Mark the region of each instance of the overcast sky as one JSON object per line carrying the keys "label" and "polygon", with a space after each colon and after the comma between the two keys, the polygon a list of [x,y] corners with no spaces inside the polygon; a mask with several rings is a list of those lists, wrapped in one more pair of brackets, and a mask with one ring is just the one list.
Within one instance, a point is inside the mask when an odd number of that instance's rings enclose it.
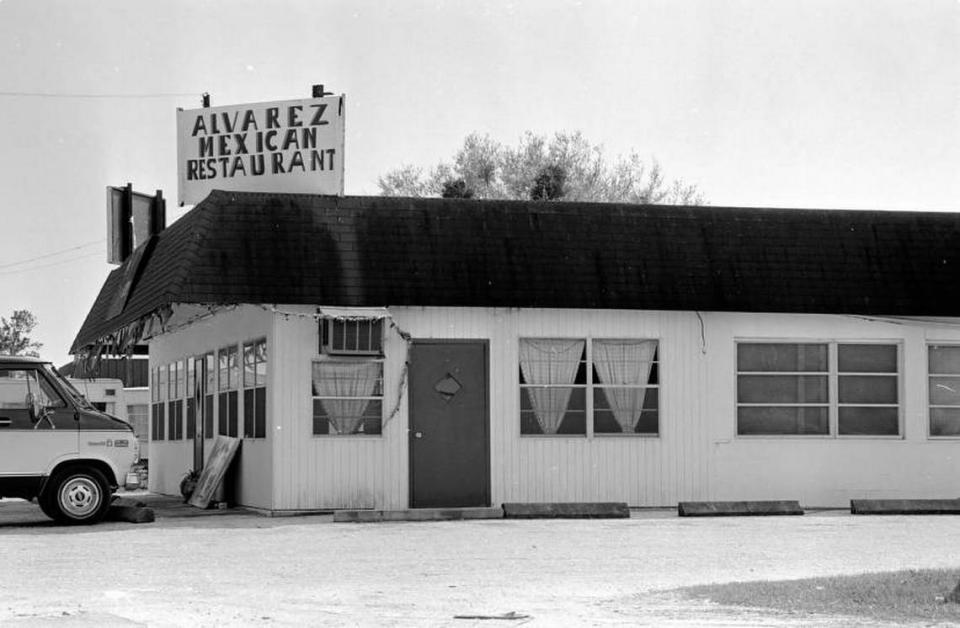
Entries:
{"label": "overcast sky", "polygon": [[742,0],[449,2],[435,1],[164,1],[0,0],[0,316],[25,307],[40,317],[35,337],[44,343],[42,354],[60,364],[111,267],[105,261],[105,186],[132,183],[139,192],[163,191],[168,200],[168,220],[176,219],[176,108],[198,108],[202,92],[210,92],[213,106],[309,97],[312,83],[346,95],[346,194],[376,194],[376,176],[404,162],[428,166],[451,156],[466,134],[476,131],[513,143],[525,131],[579,130],[613,156],[633,150],[659,160],[667,176],[698,184],[712,205],[960,210],[960,2],[956,0]]}

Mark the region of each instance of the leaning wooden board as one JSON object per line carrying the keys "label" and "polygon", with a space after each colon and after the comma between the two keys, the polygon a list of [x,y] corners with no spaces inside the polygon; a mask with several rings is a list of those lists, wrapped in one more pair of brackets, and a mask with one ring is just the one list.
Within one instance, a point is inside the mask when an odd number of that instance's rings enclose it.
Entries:
{"label": "leaning wooden board", "polygon": [[203,509],[207,508],[216,489],[223,480],[225,474],[240,444],[240,438],[217,435],[209,456],[195,488],[188,503],[193,506]]}

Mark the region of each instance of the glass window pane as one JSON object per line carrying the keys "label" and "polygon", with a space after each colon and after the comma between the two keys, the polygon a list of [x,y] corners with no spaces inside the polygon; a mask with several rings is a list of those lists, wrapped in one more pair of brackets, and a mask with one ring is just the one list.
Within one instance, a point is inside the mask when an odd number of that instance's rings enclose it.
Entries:
{"label": "glass window pane", "polygon": [[930,436],[960,436],[960,408],[930,408]]}
{"label": "glass window pane", "polygon": [[746,343],[739,343],[737,347],[737,353],[738,371],[799,372],[824,372],[828,370],[827,351],[827,344]]}
{"label": "glass window pane", "polygon": [[897,353],[897,345],[840,344],[838,348],[838,367],[840,372],[863,373],[894,373],[898,372]]}
{"label": "glass window pane", "polygon": [[738,407],[738,435],[802,435],[806,434],[825,435],[829,434],[828,408],[824,406],[818,407]]}
{"label": "glass window pane", "polygon": [[382,399],[371,400],[364,405],[361,415],[351,416],[348,421],[345,417],[331,416],[329,404],[325,404],[322,400],[314,399],[313,404],[313,434],[318,435],[380,435],[382,430]]}
{"label": "glass window pane", "polygon": [[932,405],[956,405],[960,406],[960,377],[951,377],[937,376],[929,378],[929,403]]}
{"label": "glass window pane", "polygon": [[177,363],[175,362],[167,365],[168,377],[168,399],[172,400],[177,399]]}
{"label": "glass window pane", "polygon": [[205,355],[206,385],[206,394],[213,394],[216,390],[216,375],[217,373],[214,355],[212,352]]}
{"label": "glass window pane", "polygon": [[159,367],[159,400],[164,402],[168,397],[168,368],[166,365]]}
{"label": "glass window pane", "polygon": [[197,360],[191,356],[186,362],[187,366],[186,383],[185,395],[189,398],[194,396],[196,384],[196,370]]}
{"label": "glass window pane", "polygon": [[960,346],[938,346],[934,345],[929,347],[928,357],[929,371],[932,374],[956,374],[960,375]]}
{"label": "glass window pane", "polygon": [[371,350],[379,354],[382,354],[383,348],[383,319],[378,319],[371,322]]}
{"label": "glass window pane", "polygon": [[839,434],[844,435],[889,435],[894,436],[899,434],[899,413],[897,407],[852,407],[848,406],[839,408],[838,426]]}
{"label": "glass window pane", "polygon": [[594,433],[603,433],[658,434],[658,388],[636,389],[619,389],[597,388],[594,394]]}
{"label": "glass window pane", "polygon": [[218,353],[219,383],[219,390],[223,391],[229,389],[229,368],[227,350],[222,348]]}
{"label": "glass window pane", "polygon": [[28,392],[37,388],[35,380],[31,383],[28,383],[28,377],[25,371],[21,370],[3,370],[0,375],[0,409],[20,410],[29,408],[27,396]]}
{"label": "glass window pane", "polygon": [[838,378],[838,387],[839,403],[845,403],[894,404],[898,403],[898,376],[853,376],[845,375]]}
{"label": "glass window pane", "polygon": [[740,375],[738,379],[738,403],[768,403],[772,404],[791,403],[828,403],[828,376],[814,375]]}
{"label": "glass window pane", "polygon": [[586,391],[584,387],[525,387],[521,387],[521,434],[586,434]]}
{"label": "glass window pane", "polygon": [[255,378],[257,387],[266,386],[267,366],[267,352],[266,341],[262,341],[255,344],[256,360],[256,374]]}
{"label": "glass window pane", "polygon": [[237,346],[233,346],[228,349],[229,382],[230,391],[238,388],[240,384],[240,369],[238,351]]}
{"label": "glass window pane", "polygon": [[254,347],[251,343],[243,346],[243,388],[251,388],[255,387],[255,356]]}

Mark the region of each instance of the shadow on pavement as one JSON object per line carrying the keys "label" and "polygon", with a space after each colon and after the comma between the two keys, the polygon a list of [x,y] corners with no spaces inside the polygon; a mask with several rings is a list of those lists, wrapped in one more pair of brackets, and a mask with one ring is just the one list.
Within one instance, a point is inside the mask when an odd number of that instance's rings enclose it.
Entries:
{"label": "shadow on pavement", "polygon": [[209,509],[199,509],[184,503],[181,497],[152,494],[140,491],[118,493],[116,497],[124,504],[142,504],[154,511],[155,522],[137,524],[121,521],[107,520],[91,526],[60,526],[45,516],[36,503],[19,499],[0,499],[0,534],[17,533],[43,533],[92,532],[119,529],[134,529],[147,527],[264,528],[307,523],[319,523],[332,521],[332,515],[317,515],[290,517],[267,517],[243,508]]}

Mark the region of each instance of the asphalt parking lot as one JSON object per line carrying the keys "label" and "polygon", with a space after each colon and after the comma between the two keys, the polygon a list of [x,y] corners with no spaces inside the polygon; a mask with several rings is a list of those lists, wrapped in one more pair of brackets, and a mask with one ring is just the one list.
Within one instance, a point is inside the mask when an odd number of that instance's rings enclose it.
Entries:
{"label": "asphalt parking lot", "polygon": [[638,512],[629,520],[494,520],[414,523],[340,524],[325,516],[270,518],[242,511],[207,511],[199,516],[172,500],[149,525],[110,522],[77,529],[50,524],[32,503],[0,500],[0,582],[13,583],[0,601],[0,625],[67,625],[71,626],[288,625],[488,626],[497,625],[850,625],[850,618],[801,618],[768,612],[721,608],[680,598],[670,590],[692,584],[848,574],[915,568],[960,568],[960,524],[951,516],[853,516],[835,510],[794,517],[682,519],[667,511]]}

